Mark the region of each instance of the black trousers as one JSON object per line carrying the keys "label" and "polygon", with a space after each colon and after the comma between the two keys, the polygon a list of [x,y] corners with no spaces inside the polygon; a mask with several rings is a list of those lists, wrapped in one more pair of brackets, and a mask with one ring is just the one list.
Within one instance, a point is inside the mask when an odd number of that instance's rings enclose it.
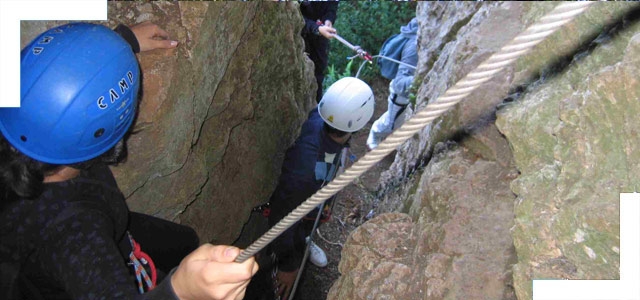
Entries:
{"label": "black trousers", "polygon": [[190,227],[155,217],[139,213],[131,212],[129,222],[129,231],[138,244],[140,244],[141,250],[150,256],[159,272],[159,280],[161,275],[168,274],[173,268],[178,266],[182,259],[187,255],[199,247],[199,239],[195,231]]}
{"label": "black trousers", "polygon": [[317,91],[316,98],[318,104],[322,98],[323,94],[323,83],[328,63],[329,40],[322,36],[318,36],[311,34],[306,35],[302,35],[305,42],[305,52],[309,53],[309,57],[314,64],[315,68],[314,73],[317,83],[318,87]]}

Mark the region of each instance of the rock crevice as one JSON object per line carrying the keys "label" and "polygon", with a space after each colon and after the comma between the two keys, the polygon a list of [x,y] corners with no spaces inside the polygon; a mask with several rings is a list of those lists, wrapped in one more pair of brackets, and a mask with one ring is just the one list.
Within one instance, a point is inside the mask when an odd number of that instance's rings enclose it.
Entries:
{"label": "rock crevice", "polygon": [[[383,214],[358,228],[351,236],[360,236],[369,225],[382,232],[395,219],[403,220],[413,235],[402,235],[404,239],[417,241],[409,250],[416,261],[401,261],[417,287],[380,292],[369,296],[393,299],[532,299],[532,279],[619,279],[619,193],[634,191],[633,183],[639,179],[636,165],[640,149],[633,143],[637,137],[640,86],[637,79],[639,23],[636,3],[597,3],[573,22],[564,27],[495,78],[399,148],[392,166],[381,178],[379,211],[396,210],[391,214]],[[477,5],[441,3],[419,3],[417,11],[420,27],[417,110],[423,107],[525,28],[552,9],[557,3],[494,2]],[[329,299],[365,299],[362,290],[376,290],[376,278],[400,279],[389,269],[367,267],[400,259],[369,255],[354,256],[363,253],[379,253],[379,245],[374,241],[362,242],[350,237],[343,249],[342,276],[331,289]],[[455,38],[443,44],[449,30],[462,22]]]}

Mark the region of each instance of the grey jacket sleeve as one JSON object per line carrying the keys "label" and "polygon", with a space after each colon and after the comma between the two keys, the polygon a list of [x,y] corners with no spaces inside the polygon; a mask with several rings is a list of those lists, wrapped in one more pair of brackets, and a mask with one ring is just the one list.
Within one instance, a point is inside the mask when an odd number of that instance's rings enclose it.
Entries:
{"label": "grey jacket sleeve", "polygon": [[[408,67],[403,65],[399,65],[398,71],[395,78],[392,82],[392,87],[396,94],[406,98],[409,96],[409,89],[413,81],[414,77],[414,69]],[[406,43],[403,49],[402,53],[401,62],[414,66],[418,65],[417,64],[418,59],[417,52],[417,36]]]}

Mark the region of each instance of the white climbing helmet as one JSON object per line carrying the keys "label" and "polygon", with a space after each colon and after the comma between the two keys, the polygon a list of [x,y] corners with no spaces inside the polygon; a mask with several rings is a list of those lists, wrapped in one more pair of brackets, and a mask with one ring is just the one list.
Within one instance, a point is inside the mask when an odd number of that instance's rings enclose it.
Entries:
{"label": "white climbing helmet", "polygon": [[337,81],[328,88],[318,106],[318,110],[321,117],[324,121],[332,127],[345,132],[354,132],[363,128],[373,115],[375,102],[373,93],[371,89],[366,83],[359,79],[354,77],[346,77]]}

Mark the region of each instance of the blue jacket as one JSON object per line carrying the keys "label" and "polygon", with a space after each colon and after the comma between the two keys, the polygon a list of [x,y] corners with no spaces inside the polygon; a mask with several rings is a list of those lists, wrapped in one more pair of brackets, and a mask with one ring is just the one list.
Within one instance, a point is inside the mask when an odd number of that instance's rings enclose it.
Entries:
{"label": "blue jacket", "polygon": [[[417,39],[418,23],[416,18],[414,18],[406,25],[401,27],[401,34],[406,37],[410,38],[403,48],[401,56],[401,61],[410,65],[416,66],[418,61],[417,48]],[[399,65],[397,74],[393,81],[393,85],[392,87],[396,93],[406,98],[409,96],[409,88],[413,82],[415,70],[403,65]]]}
{"label": "blue jacket", "polygon": [[[315,108],[309,114],[308,118],[303,125],[299,136],[293,145],[287,150],[278,184],[270,199],[271,212],[269,218],[270,226],[274,225],[285,216],[335,177],[340,161],[341,152],[345,146],[338,143],[331,139],[323,129],[324,122]],[[301,222],[297,222],[273,242],[273,249],[279,259],[279,268],[284,271],[292,271],[298,267],[302,259],[303,253],[300,248],[304,243],[304,236],[297,234]]]}

